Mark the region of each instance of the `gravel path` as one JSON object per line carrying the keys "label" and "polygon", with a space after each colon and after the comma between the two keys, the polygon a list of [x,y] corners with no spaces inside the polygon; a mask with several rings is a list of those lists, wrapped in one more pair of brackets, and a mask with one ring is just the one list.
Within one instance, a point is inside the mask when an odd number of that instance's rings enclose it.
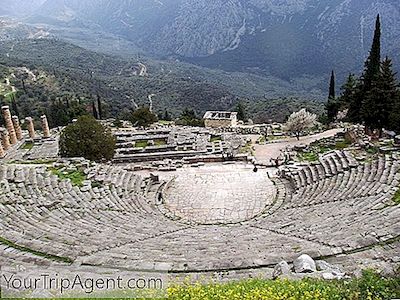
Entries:
{"label": "gravel path", "polygon": [[333,129],[314,135],[302,137],[298,140],[294,138],[285,139],[281,141],[276,143],[272,143],[264,145],[255,145],[255,156],[258,162],[259,163],[266,164],[270,163],[270,159],[274,159],[278,157],[285,148],[289,146],[302,145],[308,145],[318,140],[329,137],[333,136],[340,132],[343,132],[344,129]]}

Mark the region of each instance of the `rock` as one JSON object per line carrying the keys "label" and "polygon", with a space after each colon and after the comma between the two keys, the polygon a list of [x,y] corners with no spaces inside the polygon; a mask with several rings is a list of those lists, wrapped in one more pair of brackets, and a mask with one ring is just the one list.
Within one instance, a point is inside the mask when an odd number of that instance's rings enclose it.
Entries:
{"label": "rock", "polygon": [[287,262],[286,261],[282,261],[276,265],[273,272],[273,278],[275,279],[281,276],[282,275],[286,275],[291,274],[291,269]]}
{"label": "rock", "polygon": [[319,271],[324,271],[331,272],[342,273],[342,272],[339,267],[335,266],[330,264],[325,261],[321,260],[315,262],[316,264],[316,269]]}
{"label": "rock", "polygon": [[323,273],[322,274],[322,278],[326,280],[340,280],[344,278],[345,277],[345,273],[329,272],[325,272]]}
{"label": "rock", "polygon": [[86,192],[90,191],[91,187],[92,186],[85,185],[87,186],[83,186],[81,189],[82,192]]}
{"label": "rock", "polygon": [[294,269],[296,273],[305,273],[316,272],[316,266],[314,261],[309,255],[305,254],[304,254],[299,257],[293,262],[294,266]]}

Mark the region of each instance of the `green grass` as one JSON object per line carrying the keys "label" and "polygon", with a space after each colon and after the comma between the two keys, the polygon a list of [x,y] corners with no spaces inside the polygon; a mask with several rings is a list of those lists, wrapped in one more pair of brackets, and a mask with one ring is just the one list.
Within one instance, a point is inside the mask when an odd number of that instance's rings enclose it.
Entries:
{"label": "green grass", "polygon": [[369,154],[374,155],[378,153],[379,152],[379,148],[377,147],[371,147],[369,148],[365,151]]}
{"label": "green grass", "polygon": [[257,143],[263,144],[267,141],[266,140],[265,136],[260,136],[257,141],[259,142]]}
{"label": "green grass", "polygon": [[212,136],[210,140],[211,143],[218,142],[218,141],[222,141],[222,140],[221,136]]}
{"label": "green grass", "polygon": [[350,146],[352,144],[348,142],[344,140],[345,141],[340,141],[336,142],[335,147],[336,150],[342,150]]}
{"label": "green grass", "polygon": [[140,141],[136,141],[135,144],[135,148],[146,148],[148,145],[148,141],[146,140],[142,140]]}
{"label": "green grass", "polygon": [[278,136],[271,135],[267,137],[268,142],[269,141],[273,141],[282,140],[288,138],[288,137],[284,135]]}
{"label": "green grass", "polygon": [[298,155],[299,159],[302,161],[314,162],[319,160],[319,155],[317,153],[313,152],[299,152]]}
{"label": "green grass", "polygon": [[159,120],[158,123],[162,125],[169,125],[175,123],[173,121]]}
{"label": "green grass", "polygon": [[154,140],[154,145],[157,146],[162,146],[167,144],[167,141],[163,139],[158,139]]}
{"label": "green grass", "polygon": [[319,160],[319,156],[320,154],[324,154],[330,151],[335,150],[342,150],[350,146],[352,144],[344,140],[342,141],[338,141],[333,145],[326,144],[322,141],[315,142],[310,145],[309,150],[310,151],[304,152],[298,152],[298,157],[300,161],[315,162]]}
{"label": "green grass", "polygon": [[22,147],[22,149],[26,150],[30,150],[34,147],[34,143],[30,142],[26,142]]}
{"label": "green grass", "polygon": [[59,177],[60,180],[67,180],[67,179],[71,180],[72,185],[82,187],[83,185],[83,181],[86,180],[86,175],[81,170],[71,171],[62,171],[61,168],[49,168],[52,173],[53,174]]}
{"label": "green grass", "polygon": [[21,246],[15,243],[4,238],[0,237],[0,244],[16,249],[20,251],[30,253],[36,256],[39,256],[50,260],[72,264],[73,260],[71,258],[58,256],[46,253],[32,249],[27,247]]}
{"label": "green grass", "polygon": [[247,142],[245,146],[241,147],[239,152],[242,154],[247,154],[254,155],[253,147],[252,146],[252,142]]}
{"label": "green grass", "polygon": [[400,204],[400,186],[397,191],[393,197],[393,201],[397,204]]}

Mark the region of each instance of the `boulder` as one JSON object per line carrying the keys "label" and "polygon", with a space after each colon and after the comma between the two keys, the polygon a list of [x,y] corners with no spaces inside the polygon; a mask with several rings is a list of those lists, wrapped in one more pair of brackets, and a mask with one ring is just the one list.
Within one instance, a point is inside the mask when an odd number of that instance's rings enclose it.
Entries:
{"label": "boulder", "polygon": [[300,256],[293,262],[294,267],[294,271],[297,273],[309,273],[316,272],[316,265],[314,261],[309,255],[305,254],[304,254]]}
{"label": "boulder", "polygon": [[320,260],[315,262],[316,266],[316,269],[319,271],[334,272],[338,273],[342,273],[342,272],[339,267],[332,265],[323,260]]}
{"label": "boulder", "polygon": [[291,274],[291,269],[289,265],[286,261],[282,261],[276,265],[273,271],[273,278],[275,279],[283,275],[287,275]]}

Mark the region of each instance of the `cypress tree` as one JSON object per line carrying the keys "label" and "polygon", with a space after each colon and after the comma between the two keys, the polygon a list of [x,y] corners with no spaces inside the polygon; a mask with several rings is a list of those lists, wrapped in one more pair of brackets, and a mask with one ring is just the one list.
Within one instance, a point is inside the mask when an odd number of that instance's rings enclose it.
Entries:
{"label": "cypress tree", "polygon": [[94,99],[93,101],[92,99],[92,108],[93,116],[96,120],[97,119],[99,118],[95,103]]}
{"label": "cypress tree", "polygon": [[362,111],[366,126],[372,130],[378,129],[381,133],[382,128],[389,129],[396,129],[397,125],[400,121],[398,117],[398,112],[396,112],[395,107],[396,103],[398,103],[399,95],[398,84],[395,77],[396,76],[392,69],[392,61],[387,57],[382,63],[378,77],[372,82],[371,90],[367,93],[364,106]]}
{"label": "cypress tree", "polygon": [[167,121],[171,121],[171,118],[168,111],[166,109],[164,112],[163,120]]}
{"label": "cypress tree", "polygon": [[380,72],[381,60],[381,30],[380,15],[378,14],[376,21],[373,41],[370,53],[368,58],[365,64],[365,70],[363,76],[363,80],[364,90],[366,94],[372,87],[372,82],[376,79]]}
{"label": "cypress tree", "polygon": [[11,94],[11,103],[12,111],[13,111],[15,115],[19,117],[19,112],[17,103],[16,99],[15,94]]}
{"label": "cypress tree", "polygon": [[330,82],[329,93],[329,99],[334,99],[336,98],[335,87],[335,74],[333,70],[332,70]]}
{"label": "cypress tree", "polygon": [[100,120],[102,119],[103,115],[101,100],[100,96],[101,95],[97,94],[97,98],[98,112],[98,116]]}
{"label": "cypress tree", "polygon": [[330,123],[334,122],[337,115],[339,111],[339,108],[338,101],[336,101],[335,82],[335,76],[334,71],[332,71],[331,76],[329,90],[329,95],[327,105],[326,103],[327,119],[328,123]]}
{"label": "cypress tree", "polygon": [[378,14],[376,21],[373,41],[371,49],[368,57],[365,63],[364,71],[358,84],[356,90],[356,92],[352,98],[352,101],[349,106],[349,110],[347,116],[348,120],[354,123],[360,123],[363,121],[365,121],[361,113],[365,100],[366,96],[370,91],[372,86],[372,82],[376,79],[379,74],[380,70],[381,50],[381,30],[380,15]]}

